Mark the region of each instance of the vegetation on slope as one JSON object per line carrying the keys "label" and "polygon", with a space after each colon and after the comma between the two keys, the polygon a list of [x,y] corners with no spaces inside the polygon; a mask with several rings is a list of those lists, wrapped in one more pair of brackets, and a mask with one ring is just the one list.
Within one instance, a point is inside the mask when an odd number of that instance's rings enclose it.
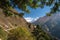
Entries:
{"label": "vegetation on slope", "polygon": [[0,40],[7,40],[7,32],[0,27]]}
{"label": "vegetation on slope", "polygon": [[33,33],[36,38],[36,40],[53,40],[51,36],[47,33],[43,31],[41,27],[38,25],[37,26],[32,33]]}
{"label": "vegetation on slope", "polygon": [[32,33],[25,27],[18,27],[7,31],[9,32],[7,35],[7,32],[1,28],[0,29],[0,39],[5,40],[54,40],[50,35],[45,32],[38,26],[36,26],[38,27],[34,29]]}
{"label": "vegetation on slope", "polygon": [[10,30],[9,33],[10,31],[8,38],[8,40],[35,40],[35,39],[32,34],[28,31],[26,27],[18,27],[18,28]]}

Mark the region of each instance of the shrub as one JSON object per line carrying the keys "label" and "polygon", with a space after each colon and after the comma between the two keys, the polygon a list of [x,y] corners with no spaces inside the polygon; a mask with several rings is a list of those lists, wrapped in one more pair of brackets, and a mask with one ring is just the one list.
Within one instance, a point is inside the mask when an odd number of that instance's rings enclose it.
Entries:
{"label": "shrub", "polygon": [[33,33],[33,34],[36,38],[36,40],[52,40],[51,36],[47,33],[42,30],[42,28],[39,28],[41,27],[37,25],[37,26],[32,33]]}
{"label": "shrub", "polygon": [[26,27],[20,27],[10,30],[10,33],[8,37],[8,40],[35,40],[31,33],[28,31]]}
{"label": "shrub", "polygon": [[0,39],[5,40],[7,40],[7,32],[0,27]]}

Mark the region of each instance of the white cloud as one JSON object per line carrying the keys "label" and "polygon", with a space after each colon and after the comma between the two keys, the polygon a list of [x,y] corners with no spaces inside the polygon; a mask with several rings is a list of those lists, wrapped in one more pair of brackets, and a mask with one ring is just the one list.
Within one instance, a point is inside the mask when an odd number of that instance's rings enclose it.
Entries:
{"label": "white cloud", "polygon": [[28,22],[32,22],[33,18],[29,17],[27,17],[24,19]]}
{"label": "white cloud", "polygon": [[34,18],[30,17],[24,17],[27,22],[32,22],[36,21],[39,17]]}
{"label": "white cloud", "polygon": [[40,18],[38,17],[37,16],[34,20],[36,21],[36,20]]}

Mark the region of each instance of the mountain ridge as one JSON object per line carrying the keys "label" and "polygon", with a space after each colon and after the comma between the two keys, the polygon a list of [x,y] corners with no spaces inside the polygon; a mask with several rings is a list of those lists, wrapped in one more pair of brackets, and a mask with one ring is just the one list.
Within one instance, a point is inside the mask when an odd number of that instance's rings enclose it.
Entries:
{"label": "mountain ridge", "polygon": [[45,16],[41,18],[40,17],[37,21],[33,22],[33,24],[37,24],[42,26],[42,29],[51,33],[52,35],[57,37],[60,38],[59,34],[60,36],[60,30],[59,32],[60,28],[60,24],[59,26],[60,22],[60,13],[56,13],[56,14],[51,15],[53,16]]}
{"label": "mountain ridge", "polygon": [[[4,13],[2,9],[0,9],[0,26],[2,26],[5,30],[11,28],[13,28],[15,26],[26,26],[27,28],[27,22],[26,21],[23,17],[19,17],[19,16],[14,14],[14,15],[6,17],[4,14]],[[14,9],[14,11],[15,11],[15,10]],[[20,21],[19,22],[19,20],[20,20]]]}

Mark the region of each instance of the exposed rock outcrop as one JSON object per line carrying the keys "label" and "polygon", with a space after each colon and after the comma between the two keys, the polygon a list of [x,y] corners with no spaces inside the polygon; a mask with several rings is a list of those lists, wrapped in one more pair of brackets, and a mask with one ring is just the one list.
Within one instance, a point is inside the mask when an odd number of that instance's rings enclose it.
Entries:
{"label": "exposed rock outcrop", "polygon": [[[28,28],[27,25],[27,23],[25,19],[24,18],[14,14],[13,12],[14,15],[6,17],[4,14],[5,14],[1,8],[0,9],[0,27],[5,28],[3,29],[7,30],[11,28],[18,27],[24,27]],[[15,11],[15,10],[14,9],[14,11]],[[18,13],[18,12],[17,11],[17,13]]]}

